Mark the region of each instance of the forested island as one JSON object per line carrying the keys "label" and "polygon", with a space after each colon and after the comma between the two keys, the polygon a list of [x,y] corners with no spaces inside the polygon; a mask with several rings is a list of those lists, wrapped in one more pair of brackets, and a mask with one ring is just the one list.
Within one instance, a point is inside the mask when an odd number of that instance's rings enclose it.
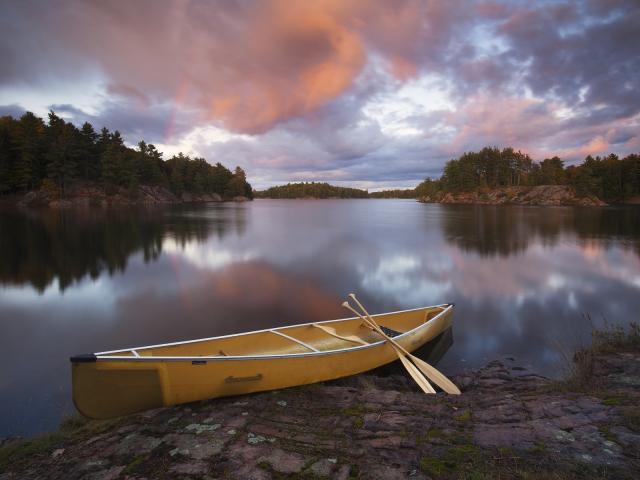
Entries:
{"label": "forested island", "polygon": [[315,199],[319,199],[338,198],[342,199],[351,198],[368,198],[369,194],[366,190],[344,187],[333,186],[327,183],[317,182],[301,182],[299,183],[290,183],[280,186],[275,186],[263,191],[258,191],[254,192],[256,198],[289,199],[298,199],[302,198]]}
{"label": "forested island", "polygon": [[334,186],[324,182],[300,182],[296,183],[290,183],[280,186],[275,186],[263,191],[254,191],[254,197],[259,198],[284,199],[338,199],[361,198],[397,198],[414,199],[418,197],[415,189],[397,189],[374,192],[355,188]]}
{"label": "forested island", "polygon": [[87,121],[79,128],[50,111],[47,122],[28,111],[17,120],[10,116],[0,117],[0,199],[10,199],[27,204],[66,204],[79,202],[122,203],[169,203],[182,201],[252,199],[252,189],[243,170],[239,166],[233,172],[219,163],[211,165],[203,158],[192,158],[181,153],[166,160],[154,145],[140,141],[135,149],[126,146],[120,133],[103,128],[98,132]]}
{"label": "forested island", "polygon": [[562,159],[556,156],[535,163],[528,155],[509,147],[501,150],[495,147],[486,147],[478,152],[469,152],[446,163],[442,177],[436,180],[428,178],[416,187],[416,197],[426,202],[463,203],[514,203],[602,205],[609,203],[640,203],[640,154],[631,154],[621,159],[614,154],[604,157],[587,156],[580,165],[565,167]]}
{"label": "forested island", "polygon": [[417,194],[415,189],[392,189],[390,190],[385,190],[374,192],[370,192],[369,195],[370,198],[388,198],[413,199],[417,198]]}

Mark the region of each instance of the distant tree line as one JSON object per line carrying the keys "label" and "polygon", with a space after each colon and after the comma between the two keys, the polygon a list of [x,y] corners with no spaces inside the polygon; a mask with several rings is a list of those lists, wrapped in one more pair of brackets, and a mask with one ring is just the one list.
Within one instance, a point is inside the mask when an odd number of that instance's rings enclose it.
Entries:
{"label": "distant tree line", "polygon": [[255,192],[255,196],[259,198],[287,199],[302,198],[319,198],[323,199],[328,198],[368,198],[369,194],[366,190],[334,186],[327,183],[313,182],[302,182],[300,183],[288,183],[287,185],[275,186],[263,191]]}
{"label": "distant tree line", "polygon": [[392,198],[396,198],[411,199],[416,198],[416,193],[415,189],[393,189],[389,190],[384,190],[376,192],[370,192],[369,195],[370,198],[386,198],[384,199]]}
{"label": "distant tree line", "polygon": [[191,158],[181,153],[165,161],[154,145],[140,141],[137,150],[125,146],[123,138],[118,131],[111,132],[105,128],[96,132],[91,124],[86,122],[79,128],[59,117],[52,111],[48,116],[47,123],[29,111],[18,119],[8,116],[0,117],[0,194],[21,193],[45,186],[57,190],[62,197],[72,182],[84,181],[100,185],[108,192],[121,186],[134,192],[138,185],[162,186],[177,194],[218,194],[226,199],[238,196],[252,197],[252,188],[246,180],[245,172],[238,166],[233,173],[221,164],[211,165],[203,158]]}
{"label": "distant tree line", "polygon": [[285,199],[304,198],[340,198],[344,199],[349,198],[417,198],[415,189],[398,189],[386,190],[375,192],[370,192],[360,189],[334,186],[327,183],[313,182],[303,182],[299,183],[290,183],[286,185],[273,187],[263,191],[257,191],[253,194],[259,198],[281,198]]}
{"label": "distant tree line", "polygon": [[640,155],[632,154],[621,159],[614,154],[604,157],[587,156],[581,165],[565,167],[562,159],[556,156],[535,163],[528,155],[509,147],[501,150],[494,147],[486,147],[478,152],[465,153],[457,159],[450,160],[446,163],[442,177],[436,180],[428,178],[416,187],[416,197],[431,196],[439,192],[467,192],[482,188],[490,188],[516,186],[557,185],[568,185],[574,187],[579,195],[594,195],[609,202],[619,202],[640,194]]}

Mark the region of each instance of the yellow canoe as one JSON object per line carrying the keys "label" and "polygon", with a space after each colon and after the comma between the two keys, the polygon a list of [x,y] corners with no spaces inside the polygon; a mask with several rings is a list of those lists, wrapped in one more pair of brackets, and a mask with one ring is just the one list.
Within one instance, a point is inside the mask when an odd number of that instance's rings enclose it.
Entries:
{"label": "yellow canoe", "polygon": [[[110,418],[149,409],[207,399],[283,388],[335,379],[371,370],[397,359],[394,349],[358,317],[304,324],[203,339],[75,356],[71,358],[73,399],[77,409],[85,416],[93,418]],[[388,330],[397,342],[410,352],[416,350],[452,326],[453,303],[437,306],[373,315],[377,323]]]}

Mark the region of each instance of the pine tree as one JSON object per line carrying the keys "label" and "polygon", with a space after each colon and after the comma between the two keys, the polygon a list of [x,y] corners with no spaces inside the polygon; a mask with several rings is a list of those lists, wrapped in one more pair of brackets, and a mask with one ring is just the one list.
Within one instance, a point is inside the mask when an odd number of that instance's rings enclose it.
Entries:
{"label": "pine tree", "polygon": [[20,119],[18,123],[18,154],[13,173],[15,186],[19,189],[24,191],[32,189],[39,181],[39,172],[40,166],[43,162],[42,148],[42,144],[44,136],[44,124],[41,119],[37,117],[31,112],[26,112]]}
{"label": "pine tree", "polygon": [[0,195],[12,191],[14,187],[12,178],[13,168],[13,153],[14,149],[12,143],[12,137],[10,132],[15,121],[13,118],[7,116],[0,118]]}
{"label": "pine tree", "polygon": [[49,124],[47,132],[46,177],[52,180],[57,186],[61,195],[64,195],[69,182],[75,177],[79,150],[77,143],[77,129],[71,124],[66,123],[63,119],[59,117],[52,111],[49,112]]}
{"label": "pine tree", "polygon": [[236,168],[232,178],[228,183],[224,193],[224,196],[228,198],[233,198],[239,196],[244,196],[247,194],[245,184],[246,186],[246,175],[243,169],[238,166]]}
{"label": "pine tree", "polygon": [[559,157],[555,156],[554,157],[543,160],[540,165],[540,171],[542,184],[557,185],[565,184],[564,166],[563,161]]}
{"label": "pine tree", "polygon": [[170,180],[170,188],[176,195],[181,196],[184,190],[184,177],[183,177],[181,165],[179,161],[174,161],[171,169]]}
{"label": "pine tree", "polygon": [[118,183],[123,186],[131,190],[135,190],[138,185],[138,176],[136,170],[136,153],[127,149],[123,151],[120,161]]}
{"label": "pine tree", "polygon": [[120,176],[121,150],[120,145],[116,142],[109,141],[105,147],[101,157],[101,180],[105,188],[112,188],[117,185]]}
{"label": "pine tree", "polygon": [[85,180],[96,180],[100,173],[98,153],[96,144],[98,136],[91,124],[85,122],[80,130],[81,140],[81,145],[82,153],[79,160],[79,168],[80,176]]}
{"label": "pine tree", "polygon": [[146,159],[147,159],[148,167],[146,170],[147,174],[148,182],[155,185],[161,185],[166,187],[168,185],[168,181],[163,171],[163,164],[165,163],[162,159],[162,153],[158,151],[153,144],[148,144],[146,152],[147,152]]}

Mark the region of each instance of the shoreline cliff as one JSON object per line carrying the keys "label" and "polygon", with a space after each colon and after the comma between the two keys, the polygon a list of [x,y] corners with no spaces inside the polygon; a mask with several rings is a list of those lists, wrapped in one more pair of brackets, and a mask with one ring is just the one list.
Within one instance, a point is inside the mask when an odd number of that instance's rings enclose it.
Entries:
{"label": "shoreline cliff", "polygon": [[564,185],[541,185],[539,186],[515,186],[484,189],[468,192],[446,192],[440,191],[433,194],[420,197],[417,201],[424,203],[467,204],[496,205],[521,205],[544,206],[607,206],[608,204],[594,196],[579,196],[572,187]]}
{"label": "shoreline cliff", "polygon": [[0,197],[0,203],[25,207],[44,207],[57,208],[126,205],[149,205],[172,204],[196,202],[217,202],[234,201],[238,202],[249,201],[246,196],[237,196],[230,198],[224,198],[216,193],[205,193],[199,194],[189,193],[175,194],[165,187],[157,186],[141,185],[133,189],[114,187],[106,189],[94,184],[74,184],[67,189],[64,196],[60,196],[57,192],[42,188],[20,195],[16,194]]}

